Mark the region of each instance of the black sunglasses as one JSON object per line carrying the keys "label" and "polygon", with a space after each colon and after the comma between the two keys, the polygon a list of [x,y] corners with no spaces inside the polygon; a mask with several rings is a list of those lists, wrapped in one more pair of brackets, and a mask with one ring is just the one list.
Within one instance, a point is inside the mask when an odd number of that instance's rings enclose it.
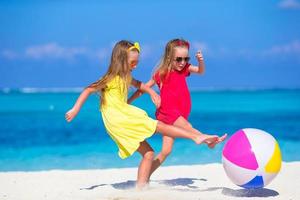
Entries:
{"label": "black sunglasses", "polygon": [[179,63],[183,61],[188,62],[190,59],[190,57],[177,57],[176,56],[175,61]]}

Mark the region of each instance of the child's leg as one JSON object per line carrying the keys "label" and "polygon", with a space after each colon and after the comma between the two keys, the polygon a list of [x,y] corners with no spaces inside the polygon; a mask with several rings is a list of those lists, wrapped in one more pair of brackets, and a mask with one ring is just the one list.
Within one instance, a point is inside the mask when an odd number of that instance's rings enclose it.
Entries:
{"label": "child's leg", "polygon": [[210,143],[215,142],[218,138],[218,136],[216,135],[208,135],[202,134],[198,131],[194,131],[188,130],[178,127],[172,125],[168,125],[160,121],[158,121],[156,131],[160,133],[165,136],[173,137],[174,138],[179,137],[191,139],[197,144],[200,144],[204,142],[206,143]]}
{"label": "child's leg", "polygon": [[[170,153],[171,153],[174,141],[174,138],[166,136],[163,136],[163,141],[162,150],[156,157],[153,162],[150,175],[162,164]],[[188,130],[197,134],[207,135],[200,132],[192,127],[192,126],[184,117],[180,116],[173,124],[174,126]],[[226,135],[223,136],[218,138],[213,141],[209,140],[205,141],[205,143],[207,143],[210,148],[212,148],[218,143],[226,139]]]}
{"label": "child's leg", "polygon": [[[154,171],[164,162],[167,157],[171,152],[173,147],[174,142],[174,138],[167,136],[163,136],[162,151],[158,154],[154,160],[152,165],[150,177]],[[187,130],[189,130],[191,126],[181,115],[173,124],[174,126],[186,129]]]}
{"label": "child's leg", "polygon": [[[204,135],[208,135],[203,133],[202,133],[196,129],[192,127],[192,126],[184,117],[180,116],[174,123],[175,126],[183,128],[192,132],[197,133]],[[207,141],[205,142],[208,146],[210,148],[214,148],[215,145],[225,140],[227,136],[227,134],[222,135],[224,136],[218,137],[218,139],[212,142],[211,141]]]}
{"label": "child's leg", "polygon": [[151,167],[154,157],[154,152],[150,145],[145,141],[141,142],[139,147],[137,150],[142,156],[143,157],[141,161],[138,169],[137,182],[137,188],[141,188],[140,189],[147,185],[147,184],[149,180]]}
{"label": "child's leg", "polygon": [[162,148],[161,152],[157,155],[152,164],[150,175],[162,164],[170,153],[171,153],[174,141],[174,138],[167,136],[163,136],[163,141]]}
{"label": "child's leg", "polygon": [[[156,157],[153,162],[151,170],[151,174],[164,162],[167,157],[171,152],[173,147],[174,139],[174,138],[167,136],[163,136],[163,139],[162,150]],[[174,126],[188,130],[192,132],[195,132],[192,127],[190,123],[181,116],[173,123]],[[201,134],[202,133],[196,132],[197,134]]]}

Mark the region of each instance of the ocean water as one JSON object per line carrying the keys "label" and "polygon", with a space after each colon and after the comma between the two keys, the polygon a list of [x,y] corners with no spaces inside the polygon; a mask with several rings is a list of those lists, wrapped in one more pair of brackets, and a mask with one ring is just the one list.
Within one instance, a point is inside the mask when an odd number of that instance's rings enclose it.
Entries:
{"label": "ocean water", "polygon": [[[123,160],[118,157],[116,146],[105,131],[99,110],[99,99],[97,95],[92,95],[84,105],[78,116],[71,123],[67,123],[64,118],[64,114],[73,105],[79,94],[78,92],[63,92],[36,90],[1,90],[0,95],[0,171],[30,171],[56,169],[94,169],[107,168],[136,167],[141,159],[137,152],[130,158]],[[300,90],[238,90],[206,91],[192,91],[192,109],[190,120],[194,127],[205,133],[220,135],[224,133],[232,134],[242,128],[259,128],[271,133],[277,140],[281,149],[283,161],[300,161]],[[225,143],[220,144],[213,150],[203,145],[196,146],[193,142],[186,139],[176,139],[173,151],[163,165],[176,165],[197,164],[217,162],[221,164],[221,153]],[[144,95],[133,103],[146,111],[153,118],[155,109],[148,95]],[[147,140],[157,153],[161,150],[161,135],[156,135]]]}

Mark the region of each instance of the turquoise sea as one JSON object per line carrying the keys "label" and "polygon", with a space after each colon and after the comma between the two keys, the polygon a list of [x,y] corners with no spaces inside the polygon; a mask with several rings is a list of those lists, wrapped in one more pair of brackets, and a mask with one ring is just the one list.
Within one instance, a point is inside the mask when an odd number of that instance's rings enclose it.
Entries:
{"label": "turquoise sea", "polygon": [[[67,123],[64,118],[65,112],[72,106],[79,94],[77,91],[68,91],[25,89],[14,90],[4,89],[0,93],[0,171],[30,171],[56,169],[94,169],[107,168],[134,167],[138,165],[140,157],[137,153],[127,159],[123,160],[118,157],[116,146],[106,133],[99,110],[99,99],[97,95],[92,95],[72,123]],[[192,98],[192,109],[190,120],[194,127],[206,133],[217,134],[229,133],[230,135],[242,128],[259,128],[271,133],[277,140],[281,149],[283,161],[300,161],[300,89],[271,89],[269,90],[204,90],[191,92]],[[182,165],[221,162],[221,154],[224,143],[212,150],[203,145],[197,146],[191,141],[184,139],[177,139],[172,153],[167,160],[164,165]],[[133,103],[146,111],[150,116],[154,117],[155,108],[148,95],[144,95]],[[161,147],[161,135],[156,135],[148,140],[157,153]]]}

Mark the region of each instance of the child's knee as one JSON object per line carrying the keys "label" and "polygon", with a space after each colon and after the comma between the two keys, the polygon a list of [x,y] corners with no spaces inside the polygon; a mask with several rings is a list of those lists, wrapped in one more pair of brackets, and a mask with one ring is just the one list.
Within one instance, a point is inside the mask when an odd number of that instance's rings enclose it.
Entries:
{"label": "child's knee", "polygon": [[158,121],[156,129],[157,132],[161,132],[166,126],[166,124],[160,121]]}
{"label": "child's knee", "polygon": [[154,152],[155,151],[148,151],[148,152],[144,154],[144,159],[151,160],[153,160],[155,155]]}
{"label": "child's knee", "polygon": [[163,157],[166,157],[170,155],[172,151],[172,148],[164,148],[166,149],[162,149],[161,153]]}
{"label": "child's knee", "polygon": [[188,123],[187,124],[188,129],[189,128],[193,128],[192,124]]}

